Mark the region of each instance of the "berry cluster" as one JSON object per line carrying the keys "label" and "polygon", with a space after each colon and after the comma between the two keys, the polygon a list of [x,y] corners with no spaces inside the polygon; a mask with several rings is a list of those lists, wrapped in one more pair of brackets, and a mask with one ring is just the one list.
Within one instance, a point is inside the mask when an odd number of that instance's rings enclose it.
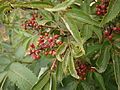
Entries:
{"label": "berry cluster", "polygon": [[54,55],[56,55],[56,51],[55,48],[56,48],[63,43],[62,42],[62,41],[59,40],[59,35],[55,34],[57,35],[50,36],[50,34],[49,33],[45,33],[42,35],[40,35],[37,41],[37,44],[36,45],[32,43],[30,46],[30,47],[27,54],[31,55],[33,59],[38,60],[36,59],[40,59],[40,54],[43,54],[47,56],[48,55],[56,56]]}
{"label": "berry cluster", "polygon": [[86,76],[89,71],[91,72],[95,72],[95,69],[92,67],[91,67],[88,65],[79,61],[76,61],[76,68],[77,74],[80,78],[82,80],[86,80]]}
{"label": "berry cluster", "polygon": [[40,16],[36,13],[33,13],[31,18],[28,20],[27,19],[23,25],[22,23],[22,27],[26,30],[29,29],[38,30],[42,28],[42,25],[39,25],[36,20],[37,20],[37,18],[43,19],[42,18],[42,16]]}
{"label": "berry cluster", "polygon": [[106,28],[106,30],[104,31],[104,35],[107,39],[111,41],[113,37],[113,32],[120,33],[120,28],[118,27],[110,27]]}
{"label": "berry cluster", "polygon": [[109,4],[109,0],[101,0],[100,4],[98,5],[96,5],[96,14],[99,15],[103,15],[104,16],[107,12],[107,8]]}

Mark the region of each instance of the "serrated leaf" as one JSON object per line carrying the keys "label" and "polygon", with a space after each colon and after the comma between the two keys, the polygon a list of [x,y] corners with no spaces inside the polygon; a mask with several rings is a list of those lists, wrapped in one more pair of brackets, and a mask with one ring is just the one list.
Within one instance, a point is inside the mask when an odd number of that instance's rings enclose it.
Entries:
{"label": "serrated leaf", "polygon": [[51,4],[47,2],[36,1],[32,1],[30,2],[17,2],[13,4],[10,4],[14,7],[20,7],[21,9],[21,7],[34,8],[45,8],[52,7],[52,5]]}
{"label": "serrated leaf", "polygon": [[102,53],[101,51],[101,54],[99,58],[96,63],[98,67],[97,70],[100,74],[101,73],[105,71],[108,65],[110,58],[110,53],[111,47],[107,46],[109,47],[102,48],[104,49]]}
{"label": "serrated leaf", "polygon": [[70,58],[69,63],[69,67],[68,65],[69,69],[71,76],[72,76],[77,79],[79,79],[79,76],[78,76],[75,68],[73,56],[71,55],[68,57]]}
{"label": "serrated leaf", "polygon": [[67,47],[67,45],[68,44],[64,43],[58,47],[56,57],[59,61],[63,61],[60,55],[64,53]]}
{"label": "serrated leaf", "polygon": [[94,72],[94,77],[95,75],[96,81],[97,79],[102,88],[102,90],[106,90],[104,82],[102,75],[98,74],[100,73]]}
{"label": "serrated leaf", "polygon": [[17,85],[20,89],[21,90],[30,90],[32,87],[37,81],[37,77],[26,67],[21,64],[16,62],[17,63],[12,63],[9,68],[8,74],[7,74],[10,80]]}
{"label": "serrated leaf", "polygon": [[105,15],[100,24],[102,26],[107,23],[111,21],[119,14],[120,10],[120,0],[110,0],[110,4],[108,10],[107,9],[107,14]]}
{"label": "serrated leaf", "polygon": [[114,70],[115,79],[118,86],[118,90],[120,89],[120,56],[115,53],[113,53],[112,57]]}
{"label": "serrated leaf", "polygon": [[45,8],[45,10],[52,11],[57,11],[64,10],[74,2],[76,0],[67,0],[59,4],[52,8]]}
{"label": "serrated leaf", "polygon": [[46,71],[39,79],[39,81],[33,86],[32,90],[42,90],[42,88],[46,85],[50,78],[50,72]]}
{"label": "serrated leaf", "polygon": [[85,13],[81,10],[77,9],[74,9],[66,13],[66,15],[78,21],[83,22],[88,24],[93,25],[99,26],[99,22],[93,19],[93,17],[92,19],[90,15]]}

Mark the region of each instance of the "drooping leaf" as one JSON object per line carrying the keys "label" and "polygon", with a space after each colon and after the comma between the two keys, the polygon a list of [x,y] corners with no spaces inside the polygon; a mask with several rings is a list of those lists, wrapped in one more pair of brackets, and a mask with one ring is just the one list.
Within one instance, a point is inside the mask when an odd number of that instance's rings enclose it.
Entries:
{"label": "drooping leaf", "polygon": [[106,90],[104,82],[102,75],[98,74],[100,73],[94,72],[95,79],[98,81],[102,88],[102,90]]}
{"label": "drooping leaf", "polygon": [[78,28],[74,20],[68,16],[64,16],[66,17],[62,18],[63,21],[66,26],[66,27],[69,31],[73,37],[76,41],[82,43],[79,31],[78,32]]}
{"label": "drooping leaf", "polygon": [[64,10],[74,2],[76,0],[67,0],[59,4],[52,8],[45,8],[45,10],[52,11],[57,11]]}
{"label": "drooping leaf", "polygon": [[97,70],[100,74],[101,73],[105,71],[108,65],[110,58],[110,53],[111,47],[109,46],[107,47],[105,47],[104,50],[102,50],[101,54],[98,60],[97,59],[97,63],[96,63],[98,67]]}
{"label": "drooping leaf", "polygon": [[8,75],[9,79],[14,83],[22,90],[30,90],[32,87],[37,81],[37,77],[27,68],[21,64],[16,62],[17,63],[13,63],[11,64],[7,75]]}
{"label": "drooping leaf", "polygon": [[118,86],[118,90],[120,89],[120,56],[115,53],[113,53],[112,57],[114,70],[115,79]]}
{"label": "drooping leaf", "polygon": [[52,85],[51,90],[57,90],[57,84],[56,75],[57,74],[53,73],[51,75],[52,79],[51,77],[52,81]]}
{"label": "drooping leaf", "polygon": [[71,76],[72,76],[77,79],[79,79],[79,76],[78,76],[75,68],[73,56],[71,55],[69,55],[70,60],[69,61],[69,67],[68,65],[69,69]]}
{"label": "drooping leaf", "polygon": [[120,10],[120,0],[110,0],[110,4],[108,9],[107,12],[107,13],[104,17],[100,24],[101,26],[111,21],[119,14]]}
{"label": "drooping leaf", "polygon": [[63,71],[62,66],[62,62],[58,62],[57,66],[56,77],[58,82],[61,82],[63,78]]}
{"label": "drooping leaf", "polygon": [[32,90],[42,90],[42,88],[46,85],[50,78],[50,72],[46,71],[39,79],[39,81],[33,86]]}
{"label": "drooping leaf", "polygon": [[64,63],[62,65],[63,71],[66,75],[67,72],[67,70],[69,63],[70,58],[69,54],[70,56],[70,52],[71,51],[67,50],[63,59],[64,59],[62,63]]}

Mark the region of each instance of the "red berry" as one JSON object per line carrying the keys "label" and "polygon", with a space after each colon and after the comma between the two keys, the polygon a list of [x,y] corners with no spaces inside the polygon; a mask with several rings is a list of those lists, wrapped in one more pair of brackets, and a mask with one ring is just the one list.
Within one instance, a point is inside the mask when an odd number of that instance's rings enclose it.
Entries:
{"label": "red berry", "polygon": [[40,56],[38,54],[36,57],[36,60],[40,59]]}
{"label": "red berry", "polygon": [[52,51],[53,50],[49,51],[49,54],[52,55]]}
{"label": "red berry", "polygon": [[56,51],[54,49],[52,52],[52,56],[55,56],[56,55]]}
{"label": "red berry", "polygon": [[100,8],[100,5],[96,5],[96,8]]}
{"label": "red berry", "polygon": [[104,30],[104,34],[105,36],[109,36],[110,32],[109,34],[109,31],[106,30],[105,32]]}
{"label": "red berry", "polygon": [[59,35],[54,35],[54,39],[58,39],[59,37]]}
{"label": "red berry", "polygon": [[29,46],[32,48],[35,48],[35,45],[33,43]]}
{"label": "red berry", "polygon": [[97,15],[101,15],[101,12],[99,11],[96,12]]}
{"label": "red berry", "polygon": [[116,27],[111,28],[114,30],[112,31],[117,31],[119,29]]}
{"label": "red berry", "polygon": [[112,40],[113,36],[112,34],[107,37],[109,38],[107,39]]}
{"label": "red berry", "polygon": [[46,33],[43,35],[47,36],[50,34]]}
{"label": "red berry", "polygon": [[40,50],[35,50],[35,53],[38,54],[40,53]]}
{"label": "red berry", "polygon": [[102,8],[100,9],[105,9],[107,7],[104,5],[99,6]]}
{"label": "red berry", "polygon": [[47,51],[43,54],[48,55],[50,53]]}

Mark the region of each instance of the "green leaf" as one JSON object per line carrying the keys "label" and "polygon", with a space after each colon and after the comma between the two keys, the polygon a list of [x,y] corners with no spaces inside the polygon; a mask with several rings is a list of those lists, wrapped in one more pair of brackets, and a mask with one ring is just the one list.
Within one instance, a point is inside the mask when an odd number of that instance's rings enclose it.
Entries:
{"label": "green leaf", "polygon": [[42,90],[42,89],[47,83],[50,79],[50,72],[46,71],[39,79],[39,81],[33,86],[32,90]]}
{"label": "green leaf", "polygon": [[37,77],[26,67],[19,63],[12,63],[9,68],[8,74],[7,74],[10,80],[17,85],[20,89],[21,90],[30,90],[32,87],[37,81]]}
{"label": "green leaf", "polygon": [[20,7],[21,9],[21,7],[34,8],[45,8],[52,7],[52,5],[51,4],[47,2],[36,1],[32,1],[30,2],[17,2],[13,4],[10,4],[14,7]]}
{"label": "green leaf", "polygon": [[99,26],[99,22],[94,20],[91,16],[85,13],[81,10],[77,9],[74,9],[70,10],[70,11],[66,13],[66,15],[78,21],[83,22],[88,24],[93,25]]}
{"label": "green leaf", "polygon": [[0,85],[1,83],[7,74],[6,70],[5,72],[0,73]]}
{"label": "green leaf", "polygon": [[79,79],[79,76],[78,76],[75,68],[73,56],[71,55],[69,55],[70,60],[69,61],[69,69],[71,76],[72,76],[77,79]]}
{"label": "green leaf", "polygon": [[52,85],[51,90],[57,90],[57,85],[56,74],[54,73],[51,74],[52,76],[51,75],[52,79]]}
{"label": "green leaf", "polygon": [[110,0],[110,4],[108,10],[107,9],[107,14],[105,15],[100,24],[102,26],[107,23],[111,21],[119,14],[120,10],[120,0]]}
{"label": "green leaf", "polygon": [[45,8],[45,10],[52,11],[57,11],[64,10],[74,2],[76,0],[67,0],[59,4],[52,8]]}
{"label": "green leaf", "polygon": [[52,90],[50,86],[50,79],[45,85],[42,90]]}
{"label": "green leaf", "polygon": [[96,72],[94,72],[95,79],[98,81],[102,88],[102,90],[106,90],[104,82],[102,75]]}
{"label": "green leaf", "polygon": [[74,20],[68,16],[64,16],[66,17],[62,18],[63,22],[65,23],[66,27],[69,31],[73,37],[77,42],[82,43],[79,31],[78,32],[78,28]]}
{"label": "green leaf", "polygon": [[101,28],[93,26],[92,25],[91,30],[93,30],[93,31],[97,36],[99,38],[99,42],[103,41],[102,40],[102,32]]}
{"label": "green leaf", "polygon": [[112,57],[114,70],[115,79],[118,86],[118,90],[120,89],[120,56],[115,53],[113,53]]}
{"label": "green leaf", "polygon": [[91,90],[90,86],[87,82],[83,81],[85,82],[81,82],[82,88],[83,86],[84,90]]}
{"label": "green leaf", "polygon": [[86,52],[86,56],[88,56],[93,55],[96,51],[100,50],[102,46],[98,44],[96,44],[88,46]]}
{"label": "green leaf", "polygon": [[67,50],[63,59],[63,63],[62,61],[63,65],[62,63],[63,72],[66,74],[67,73],[67,69],[69,64],[70,56],[69,57],[70,53],[70,52],[71,51]]}
{"label": "green leaf", "polygon": [[68,44],[64,43],[58,47],[56,57],[59,61],[63,61],[60,55],[64,53],[67,47],[67,45]]}
{"label": "green leaf", "polygon": [[61,82],[63,78],[63,71],[62,66],[62,62],[58,62],[57,66],[56,77],[58,82]]}
{"label": "green leaf", "polygon": [[25,52],[26,50],[24,46],[23,45],[19,47],[18,47],[16,51],[15,56],[18,58],[23,58],[25,56]]}
{"label": "green leaf", "polygon": [[85,24],[82,29],[81,32],[82,38],[83,36],[84,42],[85,42],[92,37],[93,30],[91,29],[91,25]]}
{"label": "green leaf", "polygon": [[110,53],[111,47],[109,46],[107,47],[101,48],[103,49],[99,58],[96,63],[97,67],[98,65],[97,71],[100,73],[104,72],[106,69],[108,65],[110,58]]}

